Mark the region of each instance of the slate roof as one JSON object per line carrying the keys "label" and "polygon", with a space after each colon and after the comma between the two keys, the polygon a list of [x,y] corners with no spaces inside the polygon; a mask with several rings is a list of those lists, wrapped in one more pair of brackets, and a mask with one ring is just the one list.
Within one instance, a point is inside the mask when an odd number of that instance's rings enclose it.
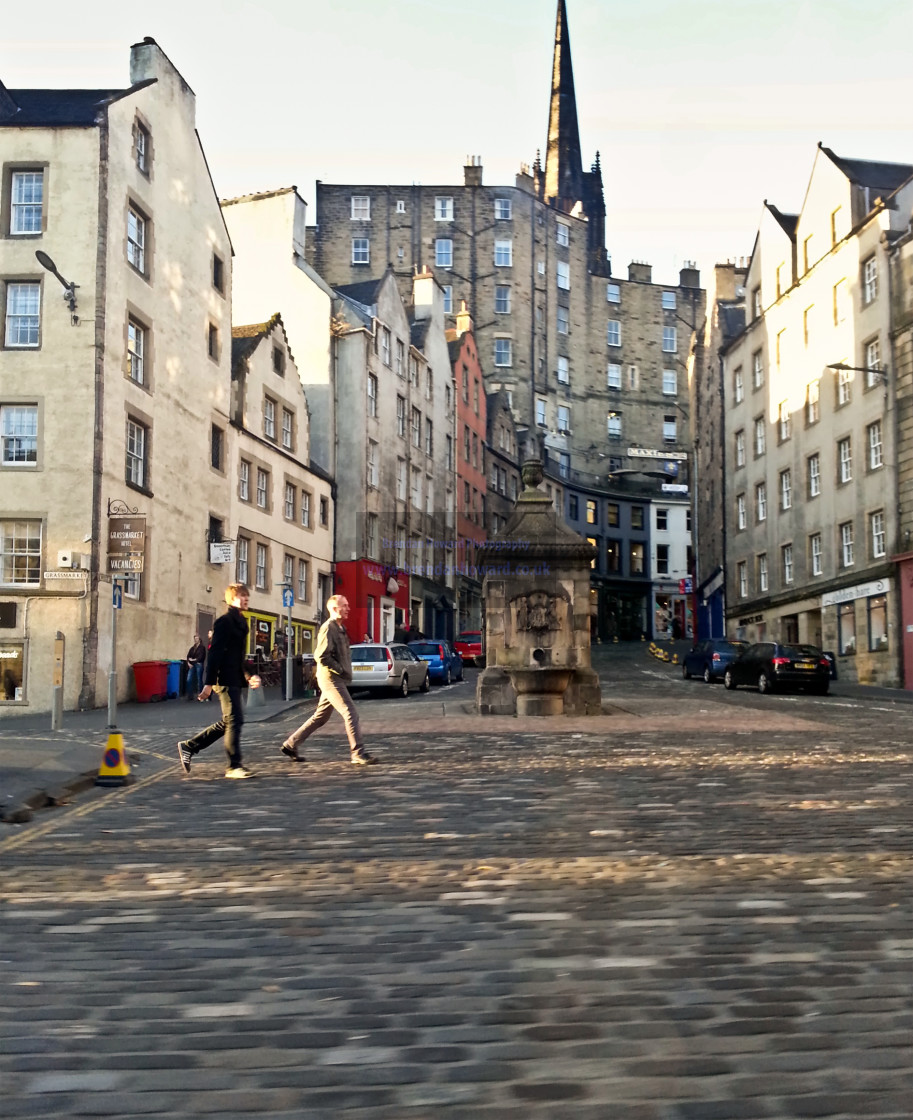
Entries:
{"label": "slate roof", "polygon": [[0,83],[0,126],[23,127],[93,127],[99,108],[105,103],[122,97],[152,83],[156,79],[151,79],[127,88],[83,90],[59,89],[38,89],[6,90]]}
{"label": "slate roof", "polygon": [[410,337],[411,345],[423,352],[431,323],[431,319],[423,319],[421,320],[414,320],[410,325]]}
{"label": "slate roof", "polygon": [[372,307],[376,305],[379,291],[383,277],[353,284],[335,287],[335,290],[341,295],[367,307]]}
{"label": "slate roof", "polygon": [[719,322],[724,343],[735,337],[744,330],[746,323],[746,316],[744,304],[738,305],[728,305],[721,302],[719,306]]}
{"label": "slate roof", "polygon": [[913,165],[841,158],[823,144],[818,146],[850,180],[858,185],[889,194],[894,191],[913,175]]}
{"label": "slate roof", "polygon": [[774,204],[765,201],[765,204],[772,215],[790,239],[794,241],[799,218],[799,215],[787,214],[780,211]]}

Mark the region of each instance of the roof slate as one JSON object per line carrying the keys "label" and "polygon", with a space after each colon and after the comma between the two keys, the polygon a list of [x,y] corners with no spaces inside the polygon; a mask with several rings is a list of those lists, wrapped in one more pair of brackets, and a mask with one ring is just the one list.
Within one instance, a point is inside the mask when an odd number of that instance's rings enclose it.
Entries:
{"label": "roof slate", "polygon": [[913,165],[841,158],[831,150],[822,146],[822,149],[842,172],[853,182],[859,185],[887,193],[891,193],[913,175]]}
{"label": "roof slate", "polygon": [[9,96],[19,109],[11,115],[0,115],[0,126],[15,127],[90,127],[94,125],[97,112],[102,103],[125,92],[121,89],[87,90],[43,89],[7,90]]}

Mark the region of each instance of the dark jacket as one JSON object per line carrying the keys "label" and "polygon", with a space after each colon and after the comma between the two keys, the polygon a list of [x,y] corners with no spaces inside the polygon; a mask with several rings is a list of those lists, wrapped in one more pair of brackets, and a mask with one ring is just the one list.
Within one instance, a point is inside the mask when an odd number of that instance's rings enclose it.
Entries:
{"label": "dark jacket", "polygon": [[320,628],[314,655],[319,667],[328,670],[347,684],[352,682],[352,670],[350,644],[344,624],[335,619],[329,619]]}
{"label": "dark jacket", "polygon": [[214,624],[212,641],[208,652],[204,684],[212,686],[217,684],[227,687],[242,687],[246,686],[245,660],[247,648],[248,624],[238,607],[229,606],[225,614],[219,617]]}
{"label": "dark jacket", "polygon": [[186,660],[191,664],[203,664],[207,655],[207,650],[206,645],[201,641],[193,645],[188,652]]}

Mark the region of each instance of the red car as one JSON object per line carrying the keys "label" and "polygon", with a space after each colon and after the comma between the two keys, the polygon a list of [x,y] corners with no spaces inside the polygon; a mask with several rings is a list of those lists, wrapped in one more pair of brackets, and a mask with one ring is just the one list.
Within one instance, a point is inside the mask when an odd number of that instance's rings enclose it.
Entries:
{"label": "red car", "polygon": [[459,635],[453,643],[454,648],[461,654],[463,661],[477,665],[481,664],[483,660],[482,649],[482,636],[481,631],[467,631]]}

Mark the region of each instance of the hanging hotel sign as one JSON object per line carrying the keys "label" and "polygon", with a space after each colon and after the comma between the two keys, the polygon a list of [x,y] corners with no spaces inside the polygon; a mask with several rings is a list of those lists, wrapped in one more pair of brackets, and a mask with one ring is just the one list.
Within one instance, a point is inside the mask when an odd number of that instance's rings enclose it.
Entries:
{"label": "hanging hotel sign", "polygon": [[125,573],[142,573],[144,569],[144,562],[146,531],[146,518],[142,516],[131,516],[127,517],[113,516],[108,518],[108,572],[112,574]]}
{"label": "hanging hotel sign", "polygon": [[687,461],[688,457],[687,453],[665,451],[664,450],[634,447],[627,448],[627,455],[634,458],[647,458],[657,460],[662,460]]}

